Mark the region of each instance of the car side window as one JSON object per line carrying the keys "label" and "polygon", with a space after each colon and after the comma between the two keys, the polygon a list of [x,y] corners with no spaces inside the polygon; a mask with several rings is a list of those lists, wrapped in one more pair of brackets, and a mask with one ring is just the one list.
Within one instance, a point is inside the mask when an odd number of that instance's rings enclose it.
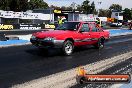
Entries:
{"label": "car side window", "polygon": [[92,28],[91,31],[94,32],[98,32],[99,30],[96,26],[95,24],[90,24],[91,28]]}
{"label": "car side window", "polygon": [[82,27],[81,31],[85,32],[89,32],[89,28],[88,24],[83,24]]}

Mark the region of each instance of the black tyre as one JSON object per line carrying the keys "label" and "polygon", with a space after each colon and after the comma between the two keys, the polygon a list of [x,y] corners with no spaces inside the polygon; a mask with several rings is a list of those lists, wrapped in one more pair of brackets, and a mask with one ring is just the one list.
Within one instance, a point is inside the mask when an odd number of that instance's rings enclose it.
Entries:
{"label": "black tyre", "polygon": [[102,38],[100,39],[99,39],[97,43],[93,46],[95,46],[95,48],[100,49],[104,48],[104,39]]}
{"label": "black tyre", "polygon": [[65,41],[63,45],[63,49],[62,49],[64,54],[67,55],[71,55],[73,52],[74,46],[72,41],[68,40],[66,41]]}

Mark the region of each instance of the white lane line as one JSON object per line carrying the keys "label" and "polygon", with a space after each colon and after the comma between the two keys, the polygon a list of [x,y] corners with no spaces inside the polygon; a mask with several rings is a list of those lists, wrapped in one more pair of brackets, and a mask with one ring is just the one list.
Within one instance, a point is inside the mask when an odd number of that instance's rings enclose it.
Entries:
{"label": "white lane line", "polygon": [[[73,69],[57,73],[49,76],[36,79],[32,80],[33,81],[26,82],[22,84],[18,84],[11,87],[13,88],[67,88],[76,84],[76,80],[75,79],[77,71],[77,68],[73,68]],[[83,66],[86,68],[87,68],[88,73],[93,74],[99,73],[100,72],[113,66],[126,60],[131,58],[132,56],[132,51],[116,56],[113,57],[105,60],[100,61],[90,64]]]}

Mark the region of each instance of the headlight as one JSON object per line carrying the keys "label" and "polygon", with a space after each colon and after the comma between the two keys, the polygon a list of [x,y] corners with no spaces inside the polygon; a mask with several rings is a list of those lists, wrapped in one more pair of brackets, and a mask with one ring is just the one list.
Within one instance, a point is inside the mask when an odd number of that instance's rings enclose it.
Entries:
{"label": "headlight", "polygon": [[51,41],[55,40],[55,38],[49,37],[48,37],[43,40],[46,40]]}
{"label": "headlight", "polygon": [[34,39],[37,37],[32,35],[31,38]]}

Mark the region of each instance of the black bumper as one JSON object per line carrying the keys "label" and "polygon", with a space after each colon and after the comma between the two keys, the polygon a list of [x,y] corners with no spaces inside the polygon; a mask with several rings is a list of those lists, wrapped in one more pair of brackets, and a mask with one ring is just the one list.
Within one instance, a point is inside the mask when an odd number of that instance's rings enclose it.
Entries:
{"label": "black bumper", "polygon": [[62,48],[63,44],[64,41],[62,40],[52,40],[54,41],[40,39],[32,39],[31,37],[30,41],[32,44],[40,48]]}

